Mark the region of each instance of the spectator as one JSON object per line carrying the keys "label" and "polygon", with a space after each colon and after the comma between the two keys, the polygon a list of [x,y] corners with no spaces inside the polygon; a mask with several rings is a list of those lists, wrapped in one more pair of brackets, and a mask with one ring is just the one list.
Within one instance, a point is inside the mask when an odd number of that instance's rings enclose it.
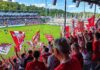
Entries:
{"label": "spectator", "polygon": [[0,70],[4,70],[4,66],[5,67],[1,60],[0,61]]}
{"label": "spectator", "polygon": [[13,62],[9,57],[9,61],[12,65],[12,69],[15,70],[19,70],[19,63],[18,63],[16,58],[13,59]]}
{"label": "spectator", "polygon": [[47,65],[49,70],[54,70],[59,64],[60,63],[58,59],[54,56],[54,53],[53,46],[50,50],[51,55],[48,57]]}
{"label": "spectator", "polygon": [[69,55],[70,46],[68,44],[65,38],[59,38],[61,39],[57,39],[55,40],[55,44],[54,53],[55,55],[58,59],[60,61],[60,65],[59,65],[54,69],[57,70],[82,70],[81,67],[81,66],[78,61],[70,58]]}
{"label": "spectator", "polygon": [[79,45],[75,43],[71,45],[71,58],[73,59],[77,59],[80,63],[80,64],[83,69],[83,57],[79,50]]}
{"label": "spectator", "polygon": [[93,48],[93,52],[92,59],[93,60],[92,67],[93,70],[96,70],[96,66],[99,65],[100,65],[99,62],[100,64],[100,33],[98,32],[96,32],[94,36]]}
{"label": "spectator", "polygon": [[83,57],[83,70],[90,70],[92,61],[91,60],[91,51],[90,53],[88,49],[87,51],[87,47],[86,49],[84,43],[82,43],[80,44],[81,48],[80,46],[80,51]]}
{"label": "spectator", "polygon": [[26,68],[26,64],[31,61],[33,60],[33,58],[32,54],[33,54],[32,50],[29,50],[28,53],[28,57],[25,59],[24,64],[24,68]]}
{"label": "spectator", "polygon": [[34,60],[32,62],[28,62],[25,70],[47,70],[47,68],[46,68],[44,63],[39,61],[40,52],[38,51],[34,51],[33,56],[34,56]]}
{"label": "spectator", "polygon": [[52,55],[49,53],[49,49],[47,48],[46,47],[43,54],[42,55],[43,61],[46,65],[47,63],[48,56]]}

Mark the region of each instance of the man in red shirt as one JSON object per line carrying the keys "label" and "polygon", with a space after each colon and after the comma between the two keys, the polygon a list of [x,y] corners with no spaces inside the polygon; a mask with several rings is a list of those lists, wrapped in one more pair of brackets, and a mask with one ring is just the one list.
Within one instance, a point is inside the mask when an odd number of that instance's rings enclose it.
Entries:
{"label": "man in red shirt", "polygon": [[56,66],[58,67],[54,69],[56,70],[82,70],[81,67],[80,63],[76,60],[70,58],[69,55],[69,51],[70,49],[69,44],[68,44],[66,39],[64,38],[59,38],[61,39],[56,39],[54,43],[55,43],[54,53],[56,57],[57,57],[60,62],[60,65]]}
{"label": "man in red shirt", "polygon": [[39,61],[38,59],[40,55],[40,52],[38,51],[34,51],[34,55],[33,53],[34,58],[33,62],[29,62],[27,63],[26,68],[25,70],[47,70],[47,68],[46,68],[44,63]]}
{"label": "man in red shirt", "polygon": [[71,58],[74,59],[75,59],[79,61],[82,68],[83,68],[83,58],[82,54],[81,54],[79,49],[79,45],[75,43],[74,42],[71,46]]}
{"label": "man in red shirt", "polygon": [[93,61],[92,66],[92,70],[97,70],[98,66],[97,68],[98,64],[100,67],[100,33],[98,32],[96,32],[94,36],[93,46],[92,50],[93,49],[92,59]]}
{"label": "man in red shirt", "polygon": [[49,49],[47,47],[46,49],[45,47],[44,52],[42,55],[43,61],[46,65],[47,63],[48,57],[52,54],[49,53]]}

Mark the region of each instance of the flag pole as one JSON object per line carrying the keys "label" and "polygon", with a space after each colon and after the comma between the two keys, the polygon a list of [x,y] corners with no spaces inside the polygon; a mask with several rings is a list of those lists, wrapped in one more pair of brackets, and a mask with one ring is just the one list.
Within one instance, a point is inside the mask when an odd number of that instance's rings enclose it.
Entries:
{"label": "flag pole", "polygon": [[85,1],[84,3],[84,13],[83,14],[85,20]]}
{"label": "flag pole", "polygon": [[64,37],[66,34],[66,29],[65,31],[66,23],[66,13],[67,15],[66,11],[67,13],[66,8],[67,0],[65,0],[65,4],[64,11],[65,9],[64,16]]}
{"label": "flag pole", "polygon": [[96,5],[95,3],[94,15],[96,15]]}

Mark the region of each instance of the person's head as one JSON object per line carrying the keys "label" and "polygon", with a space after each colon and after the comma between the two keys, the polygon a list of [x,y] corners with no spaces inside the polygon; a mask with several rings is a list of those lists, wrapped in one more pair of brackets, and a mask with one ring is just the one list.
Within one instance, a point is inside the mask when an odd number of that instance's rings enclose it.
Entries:
{"label": "person's head", "polygon": [[32,55],[33,51],[32,53],[32,50],[29,50],[28,53],[30,55]]}
{"label": "person's head", "polygon": [[0,59],[0,65],[2,65],[2,61]]}
{"label": "person's head", "polygon": [[77,43],[73,43],[71,46],[71,52],[79,52],[79,45]]}
{"label": "person's head", "polygon": [[48,44],[51,45],[51,41],[49,41]]}
{"label": "person's head", "polygon": [[100,33],[98,32],[97,32],[94,34],[94,38],[97,40],[99,40],[100,38]]}
{"label": "person's head", "polygon": [[13,60],[14,63],[17,63],[17,59],[15,57]]}
{"label": "person's head", "polygon": [[44,45],[43,48],[44,49],[47,47]]}
{"label": "person's head", "polygon": [[64,38],[58,38],[60,39],[56,39],[54,42],[55,46],[54,51],[55,56],[60,60],[61,58],[68,57],[69,59],[68,55],[69,57],[69,51],[70,49],[69,44],[68,44],[66,39]]}
{"label": "person's head", "polygon": [[49,49],[47,47],[43,50],[47,53],[49,52]]}
{"label": "person's head", "polygon": [[26,54],[24,52],[22,55],[21,53],[21,58],[25,58]]}
{"label": "person's head", "polygon": [[38,59],[40,56],[40,52],[36,50],[37,51],[34,51],[33,55],[36,60],[38,60]]}

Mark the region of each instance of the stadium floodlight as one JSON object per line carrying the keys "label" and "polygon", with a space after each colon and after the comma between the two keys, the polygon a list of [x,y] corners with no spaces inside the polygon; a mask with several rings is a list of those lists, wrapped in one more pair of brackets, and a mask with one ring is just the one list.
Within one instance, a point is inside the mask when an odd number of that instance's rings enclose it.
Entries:
{"label": "stadium floodlight", "polygon": [[79,7],[81,0],[77,0],[76,3],[76,7]]}
{"label": "stadium floodlight", "polygon": [[53,5],[56,5],[57,1],[58,0],[53,0]]}

